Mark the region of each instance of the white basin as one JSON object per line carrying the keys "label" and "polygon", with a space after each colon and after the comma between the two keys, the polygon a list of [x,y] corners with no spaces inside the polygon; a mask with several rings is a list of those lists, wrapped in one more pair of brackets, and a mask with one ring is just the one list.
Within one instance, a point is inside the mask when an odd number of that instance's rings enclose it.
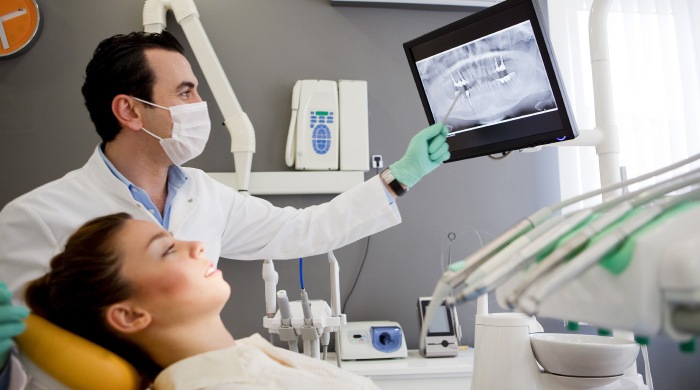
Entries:
{"label": "white basin", "polygon": [[567,376],[594,378],[618,376],[623,374],[625,370],[633,364],[639,352],[639,346],[634,341],[604,336],[577,334],[545,333],[532,333],[530,337],[531,345],[536,359],[545,370],[550,373]]}

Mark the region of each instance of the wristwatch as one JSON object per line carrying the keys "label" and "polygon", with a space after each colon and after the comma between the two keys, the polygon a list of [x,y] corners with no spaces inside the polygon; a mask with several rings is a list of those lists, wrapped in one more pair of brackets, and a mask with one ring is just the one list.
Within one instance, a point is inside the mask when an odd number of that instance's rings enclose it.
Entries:
{"label": "wristwatch", "polygon": [[385,184],[386,183],[393,191],[397,197],[404,195],[408,191],[408,187],[406,187],[399,182],[394,176],[390,168],[386,168],[380,175]]}

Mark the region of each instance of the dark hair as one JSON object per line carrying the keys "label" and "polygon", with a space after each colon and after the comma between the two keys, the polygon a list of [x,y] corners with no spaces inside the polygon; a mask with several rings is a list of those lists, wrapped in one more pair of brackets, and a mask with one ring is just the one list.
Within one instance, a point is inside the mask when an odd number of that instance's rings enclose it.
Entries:
{"label": "dark hair", "polygon": [[184,53],[184,49],[174,36],[165,31],[161,33],[134,32],[127,35],[116,35],[104,40],[99,44],[86,68],[85,79],[82,89],[85,104],[98,133],[105,143],[113,140],[120,130],[120,126],[112,111],[112,101],[117,94],[124,94],[151,101],[153,85],[155,78],[145,56],[145,49],[162,49]]}
{"label": "dark hair", "polygon": [[47,274],[29,283],[25,292],[25,300],[34,313],[48,320],[54,324],[91,341],[119,355],[136,367],[139,372],[150,379],[154,378],[161,369],[140,348],[121,337],[106,323],[106,309],[112,304],[128,299],[133,292],[133,287],[121,274],[122,263],[119,250],[115,245],[115,237],[132,217],[126,213],[116,213],[88,221],[69,237],[63,252],[55,256],[50,263],[51,269]]}

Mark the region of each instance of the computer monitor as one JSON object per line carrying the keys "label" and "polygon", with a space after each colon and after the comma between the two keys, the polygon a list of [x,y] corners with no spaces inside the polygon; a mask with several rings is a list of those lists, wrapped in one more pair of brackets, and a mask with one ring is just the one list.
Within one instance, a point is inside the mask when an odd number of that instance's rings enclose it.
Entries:
{"label": "computer monitor", "polygon": [[[456,335],[456,330],[454,326],[454,321],[452,317],[452,311],[444,303],[442,303],[428,327],[427,337],[436,336],[443,336]],[[430,305],[431,298],[427,297],[421,297],[419,300],[419,305],[420,325],[425,326],[423,322],[429,303]]]}
{"label": "computer monitor", "polygon": [[451,127],[448,140],[451,156],[448,162],[512,151],[575,138],[578,134],[549,40],[543,29],[543,17],[536,0],[506,0],[405,43],[404,47],[418,91],[430,124],[442,122]]}

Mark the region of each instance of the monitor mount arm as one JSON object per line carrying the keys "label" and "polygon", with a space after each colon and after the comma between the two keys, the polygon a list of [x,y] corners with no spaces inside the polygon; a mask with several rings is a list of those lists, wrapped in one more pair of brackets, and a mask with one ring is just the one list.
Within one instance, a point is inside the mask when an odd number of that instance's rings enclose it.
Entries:
{"label": "monitor mount arm", "polygon": [[143,9],[143,18],[144,32],[161,32],[167,27],[166,16],[168,10],[172,10],[176,20],[183,30],[224,118],[224,123],[231,135],[231,151],[234,157],[236,176],[238,182],[236,187],[240,192],[248,194],[252,160],[256,147],[255,136],[253,125],[239,103],[200,21],[198,12],[193,0],[146,0]]}

